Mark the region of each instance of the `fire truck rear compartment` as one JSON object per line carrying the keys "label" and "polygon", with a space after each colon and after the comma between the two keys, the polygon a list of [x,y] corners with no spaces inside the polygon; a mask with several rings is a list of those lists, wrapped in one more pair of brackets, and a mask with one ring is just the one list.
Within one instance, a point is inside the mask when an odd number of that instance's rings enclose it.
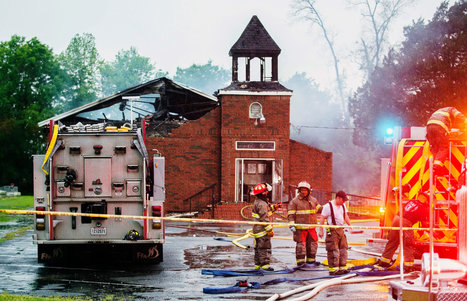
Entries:
{"label": "fire truck rear compartment", "polygon": [[[125,261],[152,262],[162,261],[162,245],[164,241],[164,230],[161,221],[148,221],[142,218],[130,218],[126,216],[138,217],[146,215],[161,216],[165,194],[154,198],[146,192],[146,180],[149,173],[146,156],[133,146],[139,138],[136,132],[120,133],[109,133],[103,132],[98,134],[94,133],[60,133],[57,138],[65,147],[58,148],[49,161],[49,177],[44,174],[41,169],[44,159],[43,155],[34,155],[34,191],[35,207],[47,211],[98,215],[92,216],[36,215],[36,231],[34,239],[38,246],[38,261],[46,263],[68,263],[77,257],[109,259],[113,258]],[[154,170],[163,181],[164,158],[154,158],[158,163]],[[122,218],[101,216],[106,214],[122,215]],[[150,209],[159,207],[159,211]],[[163,182],[156,185],[163,187]]]}

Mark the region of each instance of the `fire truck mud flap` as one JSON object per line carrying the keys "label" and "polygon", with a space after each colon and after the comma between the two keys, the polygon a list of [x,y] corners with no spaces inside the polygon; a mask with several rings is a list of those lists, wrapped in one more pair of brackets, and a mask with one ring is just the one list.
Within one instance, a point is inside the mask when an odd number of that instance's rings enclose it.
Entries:
{"label": "fire truck mud flap", "polygon": [[132,243],[130,244],[77,244],[73,245],[67,244],[38,244],[38,262],[53,265],[73,265],[78,264],[82,265],[91,264],[115,264],[116,262],[124,264],[156,264],[163,261],[163,248],[161,243]]}

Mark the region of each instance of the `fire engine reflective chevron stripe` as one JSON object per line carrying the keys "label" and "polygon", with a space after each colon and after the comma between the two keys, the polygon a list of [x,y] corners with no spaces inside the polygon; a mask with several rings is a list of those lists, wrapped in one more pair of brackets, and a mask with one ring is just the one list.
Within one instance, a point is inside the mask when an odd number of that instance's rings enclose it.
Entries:
{"label": "fire engine reflective chevron stripe", "polygon": [[[457,217],[457,205],[452,202],[455,200],[455,190],[449,188],[458,186],[458,180],[464,160],[465,148],[466,141],[458,141],[452,140],[450,143],[450,149],[449,160],[445,162],[441,162],[450,172],[450,177],[434,177],[434,187],[435,209],[435,227],[445,228],[443,242],[456,242],[455,232],[448,230],[456,228],[458,224]],[[429,143],[425,140],[414,140],[402,139],[398,145],[394,187],[410,185],[409,195],[402,197],[412,199],[416,198],[420,191],[430,191],[430,176],[429,159],[431,155]],[[395,193],[395,213],[399,210],[398,206],[399,202],[399,193]],[[416,239],[423,241],[423,237],[416,231]],[[450,206],[445,206],[447,201]],[[403,176],[399,180],[399,174]],[[439,162],[432,162],[435,164]]]}
{"label": "fire engine reflective chevron stripe", "polygon": [[42,171],[47,175],[49,174],[47,170],[44,169],[44,165],[46,164],[53,149],[55,145],[57,139],[59,127],[58,125],[54,125],[53,133],[52,138],[51,140],[45,156],[43,163],[41,167]]}

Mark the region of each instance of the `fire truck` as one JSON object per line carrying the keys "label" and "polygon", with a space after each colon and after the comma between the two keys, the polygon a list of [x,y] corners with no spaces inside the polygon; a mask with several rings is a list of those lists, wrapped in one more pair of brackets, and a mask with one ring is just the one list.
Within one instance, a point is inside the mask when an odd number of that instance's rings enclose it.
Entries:
{"label": "fire truck", "polygon": [[[466,138],[454,130],[450,140],[449,153],[449,159],[445,166],[448,171],[448,175],[440,177],[434,177],[430,171],[430,159],[431,155],[429,142],[425,139],[426,133],[425,127],[415,127],[407,128],[395,127],[392,143],[391,157],[382,161],[381,195],[385,206],[385,213],[380,225],[390,227],[394,216],[399,211],[400,197],[403,202],[416,198],[419,192],[428,192],[433,191],[433,227],[444,231],[437,231],[434,240],[434,250],[440,257],[458,259],[458,232],[453,229],[458,229],[459,223],[459,203],[456,199],[456,193],[465,183],[465,176]],[[422,254],[428,251],[430,237],[427,232],[415,231],[416,258],[421,258]],[[386,238],[387,231],[381,231],[381,237]],[[413,227],[421,227],[420,222]]]}
{"label": "fire truck", "polygon": [[55,124],[51,120],[49,127],[47,154],[33,155],[34,195],[34,208],[35,212],[33,241],[38,247],[38,261],[42,263],[69,263],[80,257],[88,261],[114,260],[119,262],[156,263],[163,260],[164,227],[162,219],[165,195],[164,188],[164,158],[156,155],[149,159],[145,146],[144,123],[139,128],[134,124],[127,124],[117,127],[99,123],[86,125],[80,124],[69,126]]}

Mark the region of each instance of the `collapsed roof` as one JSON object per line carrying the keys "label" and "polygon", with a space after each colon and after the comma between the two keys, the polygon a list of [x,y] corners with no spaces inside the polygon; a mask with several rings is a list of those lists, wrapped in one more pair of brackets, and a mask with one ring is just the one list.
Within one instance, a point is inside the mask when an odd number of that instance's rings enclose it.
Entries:
{"label": "collapsed roof", "polygon": [[132,87],[115,94],[92,102],[42,121],[37,124],[41,127],[47,125],[50,121],[59,122],[65,125],[72,125],[79,122],[89,124],[97,123],[122,124],[130,122],[132,120],[137,122],[143,118],[149,118],[151,122],[158,123],[175,120],[194,120],[198,119],[218,105],[218,101],[216,97],[164,77],[163,77]]}

